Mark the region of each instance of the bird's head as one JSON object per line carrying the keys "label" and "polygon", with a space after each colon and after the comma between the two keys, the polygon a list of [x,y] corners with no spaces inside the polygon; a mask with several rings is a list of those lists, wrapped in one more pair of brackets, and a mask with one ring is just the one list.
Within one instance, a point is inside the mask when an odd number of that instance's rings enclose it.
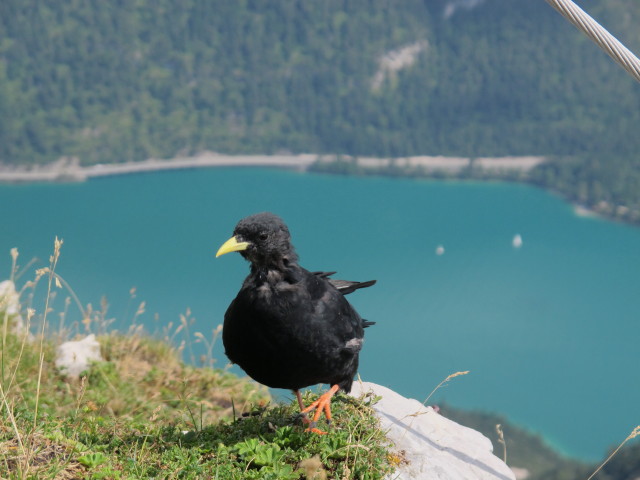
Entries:
{"label": "bird's head", "polygon": [[224,254],[237,251],[255,267],[282,268],[297,261],[297,256],[291,243],[289,230],[281,218],[269,212],[265,212],[252,215],[239,221],[234,230],[232,237],[219,248],[216,255],[218,257]]}

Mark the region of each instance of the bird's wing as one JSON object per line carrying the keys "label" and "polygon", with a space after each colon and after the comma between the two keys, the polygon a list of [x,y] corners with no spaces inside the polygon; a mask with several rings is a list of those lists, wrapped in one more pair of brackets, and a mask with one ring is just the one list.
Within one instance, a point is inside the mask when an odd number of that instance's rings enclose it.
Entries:
{"label": "bird's wing", "polygon": [[327,275],[308,272],[303,282],[305,291],[309,293],[310,300],[306,307],[311,310],[305,317],[309,323],[320,331],[327,341],[351,349],[360,350],[362,342],[357,340],[363,339],[363,328],[373,323],[362,319],[344,296],[345,288],[349,292],[362,287],[358,285],[367,286],[374,282],[354,282],[338,281],[338,286],[335,281],[327,278]]}

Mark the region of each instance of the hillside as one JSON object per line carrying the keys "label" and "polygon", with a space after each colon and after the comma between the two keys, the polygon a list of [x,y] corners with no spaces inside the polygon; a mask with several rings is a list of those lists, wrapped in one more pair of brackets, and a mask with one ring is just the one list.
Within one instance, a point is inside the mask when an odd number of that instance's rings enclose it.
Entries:
{"label": "hillside", "polygon": [[[527,480],[568,480],[589,479],[601,463],[590,465],[563,456],[554,450],[540,437],[510,422],[500,415],[485,412],[460,410],[446,405],[440,410],[446,417],[480,431],[492,441],[495,454],[504,456],[504,450],[496,430],[496,424],[501,425],[506,446],[507,463],[514,469],[522,468],[528,472]],[[636,480],[640,474],[640,444],[636,441],[621,448],[602,468],[594,478],[598,480]],[[612,446],[612,453],[616,447]],[[634,437],[630,435],[629,441]]]}
{"label": "hillside", "polygon": [[[327,1],[323,2],[206,2],[166,0],[125,3],[75,1],[44,5],[34,0],[5,0],[0,7],[0,163],[23,164],[50,162],[62,156],[77,156],[83,164],[165,158],[208,150],[230,153],[271,153],[281,151],[383,156],[430,154],[477,156],[506,155],[632,155],[640,149],[640,138],[634,133],[640,121],[640,91],[632,79],[544,2],[514,2],[510,0],[404,0],[390,5],[379,0],[364,2]],[[581,4],[633,50],[640,51],[640,4],[632,0],[585,0]]]}

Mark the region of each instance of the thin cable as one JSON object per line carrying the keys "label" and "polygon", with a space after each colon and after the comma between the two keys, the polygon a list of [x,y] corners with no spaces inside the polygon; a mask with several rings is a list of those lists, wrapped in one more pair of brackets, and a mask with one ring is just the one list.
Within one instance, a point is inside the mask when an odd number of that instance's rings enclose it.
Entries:
{"label": "thin cable", "polygon": [[629,73],[640,83],[640,60],[628,49],[612,35],[583,10],[570,0],[545,0],[579,29],[582,31]]}

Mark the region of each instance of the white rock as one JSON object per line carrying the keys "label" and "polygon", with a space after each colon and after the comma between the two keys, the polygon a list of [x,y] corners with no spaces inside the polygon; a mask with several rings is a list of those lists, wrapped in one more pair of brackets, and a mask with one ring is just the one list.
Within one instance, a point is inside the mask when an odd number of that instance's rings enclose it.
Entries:
{"label": "white rock", "polygon": [[[0,282],[0,321],[3,321],[5,313],[8,315],[11,327],[11,332],[17,335],[20,335],[24,333],[26,329],[25,323],[20,313],[20,295],[16,290],[14,282],[10,280],[7,280]],[[33,337],[29,336],[30,340]]]}
{"label": "white rock", "polygon": [[8,313],[10,315],[15,315],[19,313],[20,309],[19,296],[16,291],[15,286],[13,282],[9,280],[4,281],[0,282],[0,311]]}
{"label": "white rock", "polygon": [[100,352],[100,344],[96,339],[94,333],[78,341],[68,341],[62,344],[57,348],[55,364],[60,371],[67,376],[78,377],[80,373],[88,369],[92,362],[103,361]]}
{"label": "white rock", "polygon": [[354,382],[351,395],[359,397],[370,392],[375,396],[383,397],[373,407],[380,419],[382,429],[388,431],[388,437],[395,445],[394,450],[407,460],[408,464],[400,466],[397,471],[387,478],[397,480],[515,480],[515,476],[506,464],[492,453],[493,447],[490,440],[477,431],[458,424],[438,414],[430,407],[425,407],[416,399],[408,399],[385,387],[367,382]]}

